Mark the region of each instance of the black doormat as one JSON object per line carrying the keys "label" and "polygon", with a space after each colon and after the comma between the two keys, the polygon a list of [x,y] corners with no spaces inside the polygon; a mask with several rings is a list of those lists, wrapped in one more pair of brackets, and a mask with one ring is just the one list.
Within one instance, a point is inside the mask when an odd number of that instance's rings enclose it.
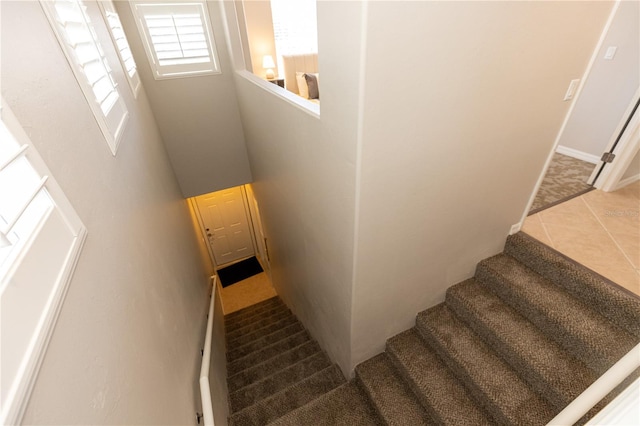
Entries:
{"label": "black doormat", "polygon": [[223,288],[229,286],[245,279],[263,272],[263,270],[256,257],[254,256],[217,271],[219,278]]}

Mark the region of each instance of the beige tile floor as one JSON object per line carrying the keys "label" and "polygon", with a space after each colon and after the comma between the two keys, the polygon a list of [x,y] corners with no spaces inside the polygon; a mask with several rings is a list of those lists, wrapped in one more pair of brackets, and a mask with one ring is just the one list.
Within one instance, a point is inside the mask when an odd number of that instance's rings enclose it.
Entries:
{"label": "beige tile floor", "polygon": [[223,310],[225,315],[278,295],[273,287],[267,274],[263,272],[222,289],[220,293]]}
{"label": "beige tile floor", "polygon": [[608,193],[596,190],[530,216],[525,221],[522,230],[528,234],[640,296],[640,182],[636,182],[617,191]]}

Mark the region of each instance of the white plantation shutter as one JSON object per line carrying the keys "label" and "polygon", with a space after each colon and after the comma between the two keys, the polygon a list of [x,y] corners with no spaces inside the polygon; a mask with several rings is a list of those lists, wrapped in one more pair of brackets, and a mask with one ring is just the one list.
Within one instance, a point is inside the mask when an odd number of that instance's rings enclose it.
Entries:
{"label": "white plantation shutter", "polygon": [[111,0],[102,0],[98,2],[110,32],[113,41],[116,47],[121,64],[124,69],[129,84],[135,97],[137,96],[141,83],[137,70],[136,64],[131,52],[129,44],[118,15]]}
{"label": "white plantation shutter", "polygon": [[113,154],[115,155],[128,117],[127,109],[119,93],[110,68],[86,11],[86,7],[81,0],[40,0],[46,14],[76,77]]}
{"label": "white plantation shutter", "polygon": [[53,208],[53,204],[45,187],[49,176],[40,176],[25,157],[28,145],[20,145],[11,134],[3,122],[0,122],[0,201],[0,266],[0,294],[2,294],[10,276],[12,267],[32,236],[36,233],[40,223],[46,218]]}
{"label": "white plantation shutter", "polygon": [[0,372],[0,424],[20,424],[37,372],[62,304],[86,235],[85,227],[15,118],[2,100],[0,131]]}
{"label": "white plantation shutter", "polygon": [[317,34],[317,19],[316,0],[270,0],[277,60],[279,69],[284,69],[282,58],[283,55],[305,54],[318,52]]}
{"label": "white plantation shutter", "polygon": [[208,13],[205,1],[183,2],[179,3],[159,2],[130,1],[141,36],[145,42],[144,46],[156,79],[220,73],[219,65]]}

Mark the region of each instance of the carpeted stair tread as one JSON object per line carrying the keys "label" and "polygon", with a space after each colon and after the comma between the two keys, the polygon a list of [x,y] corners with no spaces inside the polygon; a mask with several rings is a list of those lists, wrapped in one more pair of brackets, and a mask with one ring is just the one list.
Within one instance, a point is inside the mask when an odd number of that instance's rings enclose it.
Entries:
{"label": "carpeted stair tread", "polygon": [[260,312],[255,315],[251,316],[235,321],[233,321],[228,324],[226,324],[225,329],[227,333],[231,333],[246,326],[250,325],[254,323],[261,322],[265,319],[282,312],[289,311],[289,309],[284,305],[279,305],[281,306],[276,306],[269,309],[266,309]]}
{"label": "carpeted stair tread", "polygon": [[270,359],[255,365],[227,378],[228,389],[230,393],[263,379],[299,361],[322,351],[316,341],[308,341],[299,346]]}
{"label": "carpeted stair tread", "polygon": [[636,343],[636,338],[613,324],[604,317],[559,287],[520,263],[512,257],[501,254],[481,261],[476,270],[476,280],[482,283],[556,341],[596,371],[602,373],[632,348]]}
{"label": "carpeted stair tread", "polygon": [[235,330],[226,332],[227,341],[230,342],[243,335],[249,334],[264,328],[283,319],[285,319],[293,316],[293,314],[287,309],[260,319],[260,320],[244,326]]}
{"label": "carpeted stair tread", "polygon": [[447,289],[446,304],[460,319],[489,345],[540,394],[558,409],[562,409],[597,379],[596,375],[583,363],[571,355],[556,343],[548,338],[535,326],[507,305],[497,296],[481,286],[475,280],[471,279]]}
{"label": "carpeted stair tread", "polygon": [[282,353],[290,350],[310,340],[310,338],[305,329],[285,339],[279,341],[263,348],[263,349],[251,353],[245,356],[227,364],[227,371],[229,375],[233,375],[245,369],[250,368],[260,363],[270,359]]}
{"label": "carpeted stair tread", "polygon": [[248,308],[245,308],[249,310],[239,315],[230,318],[227,316],[225,316],[225,327],[240,322],[247,320],[260,315],[267,311],[277,308],[284,308],[288,307],[279,299],[276,299],[269,303],[265,304],[253,305]]}
{"label": "carpeted stair tread", "polygon": [[292,426],[311,425],[334,426],[376,426],[381,424],[366,397],[353,380],[340,386],[269,424],[271,426]]}
{"label": "carpeted stair tread", "polygon": [[245,345],[257,339],[259,339],[265,336],[273,333],[289,325],[298,323],[297,318],[293,315],[291,315],[273,322],[269,323],[263,327],[247,333],[237,335],[231,338],[227,334],[227,348],[233,348]]}
{"label": "carpeted stair tread", "polygon": [[[448,289],[445,302],[418,314],[415,327],[388,340],[385,352],[356,366],[356,379],[346,383],[342,374],[281,300],[276,297],[225,316],[229,402],[232,414],[229,420],[231,425],[372,425],[376,424],[399,425],[544,425],[609,367],[637,343],[640,332],[640,299],[523,233],[508,237],[504,253],[479,262],[474,277]],[[576,424],[583,424],[617,393],[613,392]]]}
{"label": "carpeted stair tread", "polygon": [[528,387],[518,374],[461,322],[443,303],[418,314],[416,327],[431,347],[433,347],[446,364],[471,392],[472,396],[500,423],[513,424],[544,425],[558,412]]}
{"label": "carpeted stair tread", "polygon": [[413,391],[436,424],[456,426],[461,425],[490,425],[495,423],[482,408],[471,399],[463,385],[427,345],[415,329],[410,329],[393,337],[387,341],[387,352],[392,362]]}
{"label": "carpeted stair tread", "polygon": [[620,288],[582,265],[578,264],[550,247],[521,232],[508,237],[504,252],[514,258],[544,277],[564,287],[568,292],[584,301],[588,305],[597,305],[600,313],[635,336],[640,338],[640,297]]}
{"label": "carpeted stair tread", "polygon": [[228,362],[234,361],[251,353],[262,349],[267,346],[289,337],[305,329],[303,328],[302,323],[297,322],[290,325],[286,326],[279,330],[264,336],[246,344],[231,350],[227,352],[226,357]]}
{"label": "carpeted stair tread", "polygon": [[231,417],[231,424],[235,426],[256,425],[264,425],[276,419],[297,408],[302,406],[335,388],[345,382],[344,377],[338,367],[334,365],[316,373],[311,376],[288,387],[287,388],[235,413]]}
{"label": "carpeted stair tread", "polygon": [[247,307],[230,313],[225,315],[224,319],[226,324],[231,321],[234,321],[242,317],[249,315],[249,316],[254,314],[262,309],[277,305],[285,305],[277,295],[273,297]]}
{"label": "carpeted stair tread", "polygon": [[401,426],[408,425],[428,425],[435,424],[430,418],[407,384],[403,382],[386,354],[382,353],[358,365],[355,370],[358,381],[374,407],[377,413],[383,420],[384,424]]}
{"label": "carpeted stair tread", "polygon": [[229,401],[232,412],[236,412],[281,390],[292,384],[312,375],[319,371],[331,366],[331,362],[323,352],[319,352],[306,358],[259,381],[229,394]]}

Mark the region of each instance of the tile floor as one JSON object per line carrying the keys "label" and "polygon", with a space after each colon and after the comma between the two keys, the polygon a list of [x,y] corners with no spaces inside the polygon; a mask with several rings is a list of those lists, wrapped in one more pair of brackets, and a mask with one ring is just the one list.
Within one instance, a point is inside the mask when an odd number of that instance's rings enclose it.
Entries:
{"label": "tile floor", "polygon": [[225,315],[278,295],[273,287],[267,274],[263,272],[222,289],[220,293],[223,310]]}
{"label": "tile floor", "polygon": [[640,296],[640,180],[617,191],[608,193],[595,190],[530,216],[525,221],[522,230],[528,234]]}

